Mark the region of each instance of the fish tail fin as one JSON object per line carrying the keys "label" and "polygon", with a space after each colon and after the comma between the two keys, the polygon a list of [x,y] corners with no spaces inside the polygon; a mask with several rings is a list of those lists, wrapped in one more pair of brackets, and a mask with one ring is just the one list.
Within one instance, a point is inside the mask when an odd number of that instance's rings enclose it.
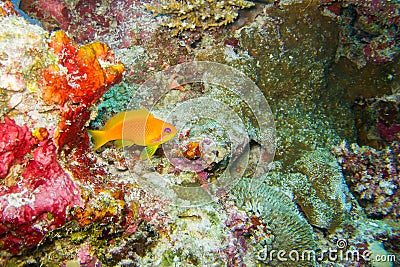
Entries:
{"label": "fish tail fin", "polygon": [[93,138],[95,146],[94,146],[93,150],[96,150],[108,142],[109,140],[106,135],[106,131],[96,130],[88,130],[88,131],[91,135]]}

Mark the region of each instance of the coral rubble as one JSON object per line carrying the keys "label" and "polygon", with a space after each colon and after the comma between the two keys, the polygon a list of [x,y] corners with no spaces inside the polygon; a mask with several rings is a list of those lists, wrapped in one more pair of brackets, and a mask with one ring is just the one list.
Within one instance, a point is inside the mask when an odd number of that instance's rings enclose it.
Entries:
{"label": "coral rubble", "polygon": [[399,10],[398,3],[394,2],[376,1],[364,1],[347,0],[342,2],[326,0],[321,1],[321,9],[323,13],[333,18],[337,21],[340,28],[339,43],[336,55],[337,59],[341,57],[346,57],[356,64],[359,68],[364,67],[368,62],[374,64],[383,64],[394,60],[397,56],[399,52],[399,43],[398,39],[399,31]]}
{"label": "coral rubble", "polygon": [[400,216],[400,207],[399,203],[400,191],[399,168],[400,164],[399,159],[400,148],[398,142],[394,142],[391,146],[381,151],[368,147],[359,147],[355,144],[349,148],[347,144],[343,143],[334,149],[337,158],[343,169],[346,178],[351,190],[357,198],[361,206],[363,206],[367,215],[373,218],[381,218],[385,217],[398,219]]}

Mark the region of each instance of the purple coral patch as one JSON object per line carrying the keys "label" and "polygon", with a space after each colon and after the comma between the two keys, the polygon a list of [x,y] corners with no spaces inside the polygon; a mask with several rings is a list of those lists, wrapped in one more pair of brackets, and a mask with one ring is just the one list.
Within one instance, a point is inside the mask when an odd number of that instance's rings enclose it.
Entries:
{"label": "purple coral patch", "polygon": [[397,135],[400,131],[400,125],[398,124],[394,124],[390,126],[386,126],[384,123],[378,122],[377,126],[377,130],[378,130],[381,137],[382,138],[386,141],[388,142],[392,142],[399,139],[399,137],[397,137]]}
{"label": "purple coral patch", "polygon": [[399,176],[400,164],[398,155],[400,154],[400,147],[398,142],[393,142],[391,146],[381,151],[368,147],[359,147],[354,144],[350,150],[345,143],[337,147],[333,151],[343,169],[347,182],[350,186],[350,190],[354,193],[359,202],[364,208],[368,216],[375,218],[382,218],[386,217],[393,218],[400,218],[400,205],[399,201],[400,197],[400,183]]}

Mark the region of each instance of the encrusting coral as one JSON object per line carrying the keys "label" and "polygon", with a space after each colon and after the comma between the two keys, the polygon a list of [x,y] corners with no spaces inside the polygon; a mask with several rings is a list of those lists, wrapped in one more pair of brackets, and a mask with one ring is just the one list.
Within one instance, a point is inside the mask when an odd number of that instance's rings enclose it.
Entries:
{"label": "encrusting coral", "polygon": [[79,206],[83,203],[80,197],[79,190],[69,175],[62,168],[57,159],[56,147],[52,140],[47,138],[41,140],[33,137],[26,126],[19,126],[11,119],[4,117],[4,123],[0,124],[0,156],[5,164],[0,177],[6,183],[0,185],[0,247],[16,254],[23,248],[34,246],[43,239],[48,231],[64,224],[67,219],[67,208],[75,206]]}
{"label": "encrusting coral", "polygon": [[339,226],[349,215],[351,208],[351,198],[347,188],[339,166],[330,153],[322,150],[315,150],[304,154],[299,160],[295,162],[293,166],[295,171],[298,172],[296,176],[290,176],[288,184],[291,184],[296,203],[300,205],[302,210],[311,224],[324,228],[331,229]]}
{"label": "encrusting coral", "polygon": [[320,10],[322,10],[323,14],[328,16],[338,23],[339,32],[339,45],[336,54],[336,61],[341,57],[346,57],[360,68],[365,67],[367,63],[378,64],[382,64],[394,61],[397,57],[399,52],[399,48],[397,36],[399,35],[399,13],[398,3],[394,1],[346,0],[342,1],[325,0],[321,2]]}
{"label": "encrusting coral", "polygon": [[44,79],[43,86],[43,99],[47,102],[52,103],[56,103],[62,106],[68,101],[74,104],[82,102],[87,105],[93,104],[108,88],[107,86],[120,80],[123,69],[123,65],[116,60],[113,54],[105,44],[98,42],[90,43],[79,47],[62,31],[57,31],[52,35],[49,43],[49,47],[57,56],[61,65],[65,68],[64,72],[60,71],[60,65],[51,65],[43,74]]}
{"label": "encrusting coral", "polygon": [[147,4],[146,8],[157,15],[167,15],[170,17],[161,25],[174,29],[173,34],[174,35],[186,30],[192,30],[201,29],[205,30],[209,29],[214,30],[222,26],[233,22],[238,17],[238,10],[255,6],[251,1],[237,0],[231,1],[201,0],[179,1],[175,0],[173,1],[161,1],[161,5],[155,5]]}

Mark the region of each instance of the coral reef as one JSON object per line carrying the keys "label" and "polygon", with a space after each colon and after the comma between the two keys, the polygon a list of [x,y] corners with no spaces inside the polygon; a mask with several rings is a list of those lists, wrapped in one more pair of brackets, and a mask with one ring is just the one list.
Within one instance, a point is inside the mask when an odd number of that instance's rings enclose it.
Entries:
{"label": "coral reef", "polygon": [[365,66],[368,62],[374,64],[383,64],[394,60],[399,52],[399,42],[397,37],[399,34],[399,12],[398,3],[393,2],[371,1],[362,1],[348,0],[340,2],[327,0],[321,0],[321,9],[323,13],[333,18],[338,24],[340,28],[339,45],[335,58],[346,57],[354,63],[360,68]]}
{"label": "coral reef", "polygon": [[352,191],[365,211],[367,215],[373,218],[400,218],[400,213],[399,198],[400,194],[399,165],[399,158],[400,148],[398,142],[393,142],[391,146],[381,151],[368,147],[358,147],[355,143],[349,148],[347,144],[343,143],[333,150],[342,168],[351,191]]}
{"label": "coral reef", "polygon": [[154,24],[158,19],[152,18],[151,14],[143,8],[143,2],[136,0],[121,1],[117,0],[96,0],[87,2],[83,1],[74,1],[52,0],[48,1],[42,0],[35,0],[31,1],[23,1],[21,5],[21,9],[31,16],[39,19],[46,30],[53,31],[58,28],[67,32],[73,37],[74,41],[81,44],[90,41],[98,41],[105,42],[114,49],[119,48],[126,48],[149,39],[148,36],[153,34]]}
{"label": "coral reef", "polygon": [[277,187],[292,197],[294,202],[298,205],[306,217],[309,223],[315,226],[333,231],[348,219],[352,207],[351,196],[346,186],[344,178],[340,167],[330,152],[320,149],[319,150],[309,151],[303,153],[300,159],[296,160],[287,170],[283,170],[282,162],[276,161],[269,174],[264,177],[264,183],[270,186]]}
{"label": "coral reef", "polygon": [[[282,166],[265,178],[268,185],[277,186],[294,196],[294,200],[302,209],[310,223],[319,227],[333,229],[345,220],[351,207],[349,200],[350,196],[346,188],[341,170],[327,148],[339,144],[343,138],[355,141],[354,127],[351,122],[352,114],[348,103],[334,103],[330,100],[336,97],[337,91],[321,89],[326,87],[325,71],[334,56],[334,43],[331,26],[328,19],[323,19],[311,5],[294,5],[281,10],[266,6],[250,25],[236,31],[237,45],[233,47],[221,46],[215,46],[198,51],[198,59],[213,58],[232,65],[252,74],[257,73],[255,79],[270,103],[274,114],[278,132],[276,162]],[[305,12],[295,13],[294,8],[304,8]],[[316,38],[322,34],[325,38]]]}
{"label": "coral reef", "polygon": [[[310,151],[320,148],[331,147],[340,143],[342,139],[355,141],[354,126],[349,103],[342,102],[337,96],[337,90],[325,90],[326,85],[325,72],[334,56],[335,50],[335,30],[329,20],[323,17],[310,5],[292,5],[284,9],[278,9],[271,6],[266,6],[251,24],[236,31],[239,41],[239,46],[233,50],[235,54],[241,56],[242,62],[225,60],[227,64],[243,64],[242,68],[256,73],[256,83],[263,92],[271,106],[278,133],[277,148],[275,159],[282,162],[287,166],[299,159],[304,151]],[[297,12],[300,7],[305,12]],[[217,59],[225,56],[218,54]],[[338,103],[331,100],[338,99]]]}
{"label": "coral reef", "polygon": [[214,30],[222,26],[233,22],[238,17],[238,10],[254,6],[253,2],[241,0],[229,1],[217,1],[213,0],[203,1],[193,0],[186,2],[174,0],[172,1],[163,1],[159,4],[154,5],[150,4],[146,5],[147,9],[156,15],[168,15],[169,19],[161,24],[167,27],[174,29],[172,33],[174,35],[187,30],[193,31],[199,28],[205,30],[209,29]]}
{"label": "coral reef", "polygon": [[[373,266],[378,263],[361,260],[332,259],[317,253],[338,248],[338,241],[347,241],[347,246],[338,252],[356,251],[388,256],[399,255],[398,194],[398,164],[399,112],[397,95],[381,97],[382,93],[393,94],[399,81],[396,59],[398,27],[398,10],[393,9],[395,2],[271,0],[253,1],[255,6],[249,1],[172,1],[170,7],[166,1],[110,0],[79,1],[53,0],[21,1],[20,8],[27,14],[40,20],[47,31],[29,23],[12,8],[8,0],[0,2],[0,42],[0,104],[2,119],[0,125],[0,200],[0,266],[225,266]],[[210,72],[224,77],[220,86],[205,84],[182,84],[178,76],[167,76],[166,80],[175,82],[159,100],[153,112],[181,123],[178,138],[162,147],[149,163],[127,157],[129,151],[110,146],[97,153],[90,151],[90,141],[84,128],[102,125],[111,116],[130,106],[129,101],[144,105],[163,89],[158,85],[143,93],[141,85],[156,72],[193,59],[215,61],[234,67],[256,82],[271,105],[278,129],[276,161],[256,174],[258,159],[270,163],[272,158],[257,155],[260,144],[271,136],[262,134],[252,106],[265,98],[253,98],[249,86],[239,95],[221,87],[233,85],[240,77],[228,78],[214,69]],[[322,257],[316,261],[284,262],[268,253],[275,250],[308,251]],[[344,139],[372,146],[377,149],[340,146],[334,150],[345,175],[329,152]],[[213,204],[209,194],[225,176],[233,177],[230,185],[238,184],[230,191],[224,186],[219,186]],[[230,161],[246,151],[245,146],[253,153],[245,165],[229,165]],[[340,57],[348,57],[361,66],[369,61],[360,71],[345,58],[333,63]],[[198,119],[192,115],[200,111],[208,119]],[[181,114],[175,108],[186,101],[192,104],[181,106]],[[348,68],[332,71],[340,63]],[[232,123],[232,113],[237,113],[239,119]],[[360,95],[365,97],[353,104],[353,100]],[[191,19],[205,24],[191,25]],[[184,198],[184,202],[173,202],[175,198]],[[201,207],[186,207],[200,202]],[[142,93],[147,101],[139,102]],[[242,140],[247,133],[249,143]],[[58,27],[70,35],[58,32]],[[121,62],[126,66],[123,75]]]}
{"label": "coral reef", "polygon": [[[21,17],[11,15],[0,18],[2,25],[0,32],[1,63],[0,67],[2,104],[1,143],[1,181],[1,248],[12,253],[17,253],[24,249],[33,247],[46,238],[53,230],[65,225],[73,217],[83,225],[102,220],[106,217],[120,217],[121,210],[125,208],[125,202],[113,191],[113,198],[108,198],[106,193],[95,196],[91,193],[94,188],[99,189],[99,183],[92,177],[102,177],[106,172],[97,164],[89,148],[89,140],[84,127],[90,116],[90,106],[95,103],[110,86],[118,82],[122,78],[123,65],[117,61],[108,47],[100,43],[94,43],[79,47],[69,39],[65,33],[60,31],[54,33],[48,41],[48,32],[37,26],[29,24]],[[67,148],[72,151],[66,161],[63,148]],[[85,189],[87,179],[92,181],[91,190]],[[92,204],[94,208],[81,212],[88,203]],[[114,201],[119,205],[105,206]],[[96,206],[92,203],[102,203]]]}

